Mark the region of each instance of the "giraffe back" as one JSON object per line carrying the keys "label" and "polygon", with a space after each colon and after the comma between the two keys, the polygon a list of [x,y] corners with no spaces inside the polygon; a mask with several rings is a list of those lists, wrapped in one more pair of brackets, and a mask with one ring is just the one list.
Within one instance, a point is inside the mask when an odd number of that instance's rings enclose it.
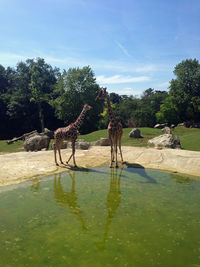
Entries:
{"label": "giraffe back", "polygon": [[73,141],[77,139],[78,135],[78,131],[76,127],[74,127],[73,123],[66,127],[60,128],[59,128],[54,132],[54,136],[55,142],[61,142],[65,140],[69,141]]}

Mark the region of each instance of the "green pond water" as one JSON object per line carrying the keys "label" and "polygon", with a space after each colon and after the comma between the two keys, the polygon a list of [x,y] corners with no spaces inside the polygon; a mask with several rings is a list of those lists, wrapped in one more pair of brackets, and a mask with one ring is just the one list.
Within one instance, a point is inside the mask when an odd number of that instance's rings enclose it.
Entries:
{"label": "green pond water", "polygon": [[91,170],[76,171],[70,170],[61,174],[31,181],[12,186],[0,188],[0,266],[116,266],[191,266],[196,267],[200,266],[200,182],[189,178],[157,171],[131,167],[122,169],[113,169],[103,168]]}

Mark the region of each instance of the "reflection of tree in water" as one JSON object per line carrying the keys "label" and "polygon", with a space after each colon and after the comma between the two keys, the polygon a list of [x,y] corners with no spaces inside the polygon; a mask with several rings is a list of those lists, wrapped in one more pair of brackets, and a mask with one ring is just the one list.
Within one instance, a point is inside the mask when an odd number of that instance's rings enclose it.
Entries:
{"label": "reflection of tree in water", "polygon": [[57,180],[57,175],[55,175],[54,180],[54,195],[56,202],[65,207],[70,209],[72,214],[76,215],[81,225],[83,230],[85,230],[87,229],[82,215],[82,211],[81,211],[79,206],[77,203],[78,199],[77,195],[75,191],[75,172],[74,170],[72,175],[70,172],[70,170],[68,173],[70,177],[72,180],[71,191],[67,192],[64,191],[61,182],[61,174],[58,175],[58,179]]}
{"label": "reflection of tree in water", "polygon": [[190,185],[191,183],[191,182],[190,178],[186,176],[182,176],[178,174],[172,174],[174,173],[170,174],[170,175],[177,183]]}
{"label": "reflection of tree in water", "polygon": [[96,245],[99,250],[103,250],[105,249],[105,245],[108,238],[108,234],[110,225],[119,206],[121,201],[120,182],[120,180],[123,168],[122,170],[121,168],[118,176],[118,168],[111,168],[110,171],[110,189],[107,196],[107,200],[106,205],[108,213],[105,226],[104,237],[102,242],[100,242],[96,243]]}

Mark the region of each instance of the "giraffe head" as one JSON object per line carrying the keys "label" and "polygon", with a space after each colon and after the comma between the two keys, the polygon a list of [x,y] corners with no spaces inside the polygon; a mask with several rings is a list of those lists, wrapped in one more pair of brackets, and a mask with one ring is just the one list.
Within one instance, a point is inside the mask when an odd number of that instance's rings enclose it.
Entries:
{"label": "giraffe head", "polygon": [[90,105],[86,104],[84,104],[84,110],[87,110],[85,111],[92,109],[92,107]]}
{"label": "giraffe head", "polygon": [[106,99],[108,95],[108,94],[106,90],[107,88],[106,87],[102,87],[101,90],[97,96],[95,100],[96,101],[99,99]]}

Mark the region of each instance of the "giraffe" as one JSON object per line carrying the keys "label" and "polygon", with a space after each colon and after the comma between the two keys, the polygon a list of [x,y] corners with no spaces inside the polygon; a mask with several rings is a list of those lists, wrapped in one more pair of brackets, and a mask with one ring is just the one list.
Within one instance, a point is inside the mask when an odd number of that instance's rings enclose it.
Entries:
{"label": "giraffe", "polygon": [[[68,173],[72,181],[71,186],[71,190],[67,191],[64,190],[61,180],[62,180],[62,175],[60,174],[58,174],[58,179],[56,174],[54,177],[54,196],[55,200],[59,205],[69,209],[71,214],[76,215],[76,216],[82,227],[82,230],[87,230],[87,228],[84,219],[82,215],[83,212],[77,202],[78,202],[78,196],[75,190],[75,172],[74,170],[72,174],[69,170]],[[63,177],[66,178],[66,176]]]}
{"label": "giraffe", "polygon": [[99,242],[96,243],[97,248],[100,250],[104,250],[108,239],[109,229],[111,225],[113,219],[119,206],[120,206],[121,200],[120,181],[123,169],[122,167],[119,172],[118,174],[118,170],[120,169],[114,168],[116,169],[112,168],[111,170],[110,168],[110,189],[107,196],[107,200],[106,205],[108,213],[105,226],[104,236],[103,241]]}
{"label": "giraffe", "polygon": [[[110,140],[111,150],[111,159],[110,168],[112,168],[112,162],[116,161],[115,162],[115,166],[118,167],[117,154],[117,146],[118,144],[119,148],[122,164],[123,163],[123,159],[121,147],[121,138],[123,133],[122,124],[119,122],[117,120],[113,111],[111,107],[109,95],[106,90],[108,88],[103,88],[103,86],[100,92],[96,98],[96,100],[100,99],[104,99],[107,101],[108,113],[109,119],[110,121],[108,125],[108,136]],[[114,151],[113,149],[114,146]],[[115,156],[114,154],[115,152]]]}
{"label": "giraffe", "polygon": [[85,104],[80,114],[75,122],[67,126],[68,127],[58,128],[54,133],[54,142],[53,146],[54,152],[55,162],[58,167],[58,165],[56,156],[57,150],[58,150],[60,161],[63,164],[61,156],[61,151],[60,153],[61,146],[64,140],[67,140],[72,142],[72,153],[67,162],[66,161],[67,165],[72,157],[73,157],[73,162],[75,167],[77,167],[75,159],[75,142],[77,138],[79,133],[78,130],[80,127],[87,111],[93,108],[87,104]]}

